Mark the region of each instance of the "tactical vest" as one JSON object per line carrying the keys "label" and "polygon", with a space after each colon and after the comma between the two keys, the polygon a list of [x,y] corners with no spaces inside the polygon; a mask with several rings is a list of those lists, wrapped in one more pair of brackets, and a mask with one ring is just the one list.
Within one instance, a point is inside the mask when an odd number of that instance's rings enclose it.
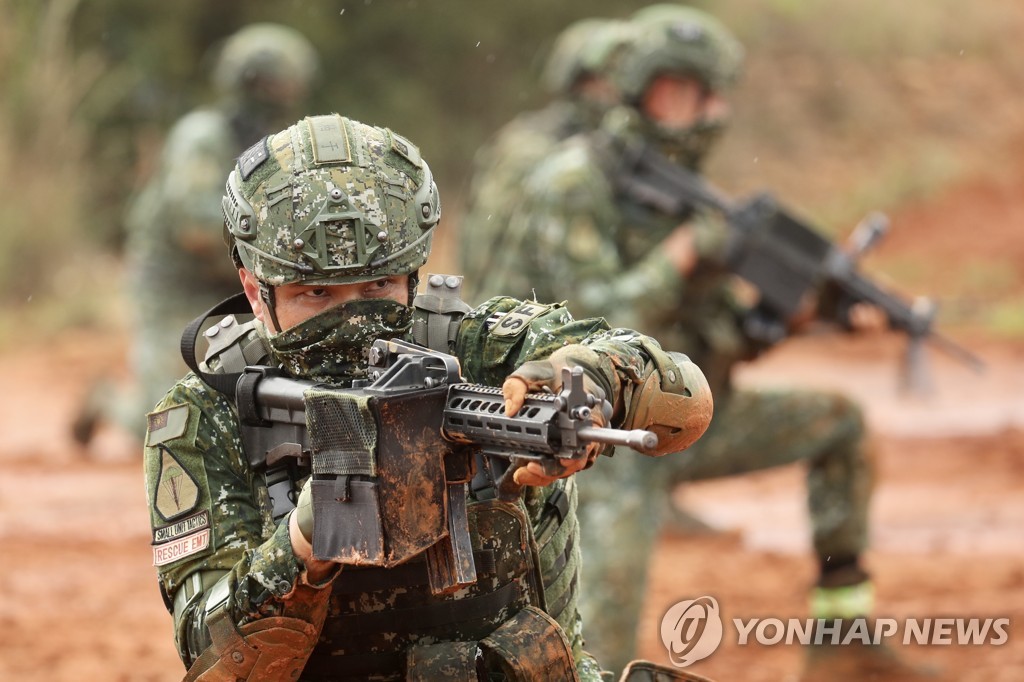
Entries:
{"label": "tactical vest", "polygon": [[[478,457],[467,506],[473,555],[477,571],[476,582],[451,594],[433,594],[429,588],[427,565],[422,556],[391,568],[346,566],[333,585],[327,620],[300,679],[304,680],[373,679],[389,680],[478,679],[478,674],[498,673],[508,680],[576,679],[573,648],[559,624],[574,628],[578,559],[574,510],[577,493],[572,479],[527,494],[525,502],[505,503],[494,498],[495,462]],[[306,427],[288,422],[253,427],[241,420],[241,436],[251,466],[266,475],[267,511],[278,523],[294,508],[299,490],[310,472]],[[459,297],[461,278],[432,275],[425,292],[414,299],[413,340],[420,345],[446,353],[453,351],[462,317],[471,309]],[[204,333],[209,345],[204,363],[212,374],[241,372],[247,365],[270,364],[270,357],[252,322],[242,323],[230,315]],[[537,523],[538,544],[527,505]],[[236,404],[241,415],[249,408]]]}

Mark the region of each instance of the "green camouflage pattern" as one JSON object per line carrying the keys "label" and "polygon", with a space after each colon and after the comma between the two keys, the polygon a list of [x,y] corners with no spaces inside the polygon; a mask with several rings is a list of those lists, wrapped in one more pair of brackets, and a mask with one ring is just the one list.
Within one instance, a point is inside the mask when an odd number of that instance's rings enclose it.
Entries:
{"label": "green camouflage pattern", "polygon": [[[526,176],[555,144],[586,128],[587,116],[585,110],[579,103],[566,100],[556,100],[542,109],[521,114],[501,128],[486,145],[480,148],[474,157],[474,169],[464,213],[459,224],[460,240],[459,260],[467,294],[490,296],[499,291],[488,285],[489,272],[495,267],[507,267],[507,263],[498,257],[508,235],[506,228],[516,205],[521,185]],[[511,242],[507,247],[517,252],[523,246]]]}
{"label": "green camouflage pattern", "polygon": [[412,309],[395,301],[384,299],[365,299],[347,302],[324,311],[290,328],[273,335],[261,324],[255,327],[263,336],[272,358],[292,376],[311,380],[339,383],[364,378],[366,374],[366,358],[374,341],[381,338],[400,338],[406,336],[412,326]]}
{"label": "green camouflage pattern", "polygon": [[549,94],[556,96],[571,96],[579,79],[588,75],[604,75],[614,55],[631,37],[632,26],[625,21],[595,18],[585,18],[571,24],[559,34],[547,57],[541,77],[542,83]]}
{"label": "green camouflage pattern", "polygon": [[[320,641],[301,679],[337,679],[329,667],[333,656],[358,652],[360,656],[402,657],[402,646],[480,639],[518,608],[487,614],[478,621],[443,630],[409,631],[401,609],[437,605],[424,586],[417,590],[399,583],[346,593],[347,585],[358,585],[357,569],[345,568],[329,590],[324,589],[302,601],[303,609],[294,608],[288,598],[299,580],[301,566],[291,551],[286,523],[275,524],[265,482],[251,466],[243,449],[237,413],[232,403],[190,373],[173,387],[150,415],[145,457],[146,485],[154,531],[154,553],[161,589],[169,601],[198,575],[221,572],[230,592],[226,608],[239,627],[273,615],[303,619],[303,613],[322,614],[322,600],[330,600]],[[513,336],[492,334],[493,326],[523,303],[512,298],[494,298],[466,315],[455,343],[464,376],[470,381],[498,385],[522,362],[541,359],[567,344],[581,343],[597,352],[600,361],[586,370],[625,406],[647,360],[642,350],[643,336],[629,330],[609,328],[602,319],[574,320],[562,305],[549,305]],[[536,547],[541,566],[540,577],[551,600],[563,604],[555,616],[573,651],[581,679],[600,680],[599,667],[585,651],[574,596],[578,589],[578,524],[574,521],[575,487],[565,482],[542,489],[528,489],[519,505],[481,501],[471,505],[471,535],[476,551],[486,550],[505,557],[499,567],[523,561],[530,553],[524,542]],[[209,594],[201,590],[176,614],[175,641],[183,661],[189,665],[209,643],[203,620]],[[189,545],[184,555],[166,562],[171,543],[166,540],[186,520],[208,517],[209,544]],[[357,637],[345,629],[346,617],[354,613],[393,613],[402,625]],[[567,490],[570,497],[567,519],[552,533],[547,502],[552,495]],[[519,608],[537,599],[528,585],[520,585]],[[485,575],[481,587],[502,588],[501,575]],[[445,598],[466,600],[477,594],[472,587]],[[186,481],[198,491],[190,496],[180,495]],[[519,513],[526,522],[517,526],[509,520]]]}
{"label": "green camouflage pattern", "polygon": [[[711,92],[722,93],[732,87],[739,78],[743,59],[743,47],[727,28],[712,16],[698,9],[679,5],[659,4],[638,10],[633,16],[634,38],[624,45],[610,72],[610,78],[618,89],[623,102],[642,114],[644,93],[656,77],[663,75],[694,77]],[[644,137],[670,159],[691,169],[699,169],[711,149],[724,132],[728,123],[728,115],[704,116],[687,126],[668,125],[641,115],[637,116],[637,127]]]}
{"label": "green camouflage pattern", "polygon": [[[497,258],[505,238],[505,231],[522,183],[527,175],[555,144],[579,132],[595,128],[612,104],[590,94],[575,91],[575,86],[581,77],[589,75],[605,78],[618,55],[633,35],[633,28],[627,22],[601,19],[585,19],[572,24],[560,33],[547,58],[541,80],[554,99],[541,109],[520,114],[503,126],[475,155],[472,180],[460,225],[460,266],[468,285],[477,286],[486,282],[492,267],[505,265]],[[510,244],[514,251],[523,247],[518,244]],[[485,294],[490,295],[497,290],[489,288]]]}
{"label": "green camouflage pattern", "polygon": [[126,216],[126,259],[134,335],[132,363],[140,394],[137,399],[127,397],[124,412],[132,413],[131,431],[141,434],[146,426],[138,416],[157,401],[186,370],[177,350],[181,330],[198,312],[241,290],[238,273],[226,258],[222,238],[221,200],[224,176],[242,147],[235,135],[228,115],[219,109],[207,108],[188,113],[169,132],[158,166],[150,181],[133,201]]}
{"label": "green camouflage pattern", "polygon": [[298,282],[309,284],[343,284],[412,273],[424,264],[429,254],[433,232],[440,216],[439,196],[429,168],[413,143],[389,130],[370,126],[337,115],[309,117],[245,151],[229,177],[223,202],[228,242],[242,264],[269,287]]}
{"label": "green camouflage pattern", "polygon": [[656,459],[629,457],[627,452],[618,453],[581,479],[579,515],[584,553],[580,611],[586,625],[587,647],[608,669],[619,670],[633,657],[639,617],[646,592],[647,566],[675,486],[681,483],[731,476],[799,462],[807,468],[807,496],[814,551],[821,561],[839,564],[857,557],[866,546],[869,501],[872,477],[861,412],[857,406],[842,396],[799,390],[741,391],[734,392],[729,400],[716,402],[715,415],[706,434],[683,454]]}
{"label": "green camouflage pattern", "polygon": [[181,330],[197,313],[241,290],[237,270],[225,256],[222,206],[224,179],[240,153],[261,136],[294,121],[304,92],[295,91],[293,99],[279,97],[269,102],[260,101],[261,94],[246,85],[258,74],[262,82],[285,77],[294,89],[309,82],[317,70],[317,57],[311,44],[292,28],[265,23],[244,27],[226,41],[212,73],[217,99],[184,115],[168,132],[157,165],[143,187],[131,200],[125,212],[127,287],[134,336],[131,362],[136,386],[129,394],[100,396],[92,409],[142,437],[146,426],[141,416],[187,371],[178,351]]}
{"label": "green camouflage pattern", "polygon": [[501,258],[485,278],[486,289],[549,300],[569,298],[582,315],[606,317],[613,324],[633,328],[657,338],[665,348],[684,352],[704,371],[715,399],[715,416],[708,432],[685,453],[655,460],[619,454],[579,479],[583,574],[579,608],[586,627],[588,648],[604,666],[618,671],[632,657],[647,565],[671,489],[677,483],[746,472],[800,461],[808,465],[807,492],[815,549],[823,565],[855,559],[864,547],[870,489],[870,469],[860,411],[847,400],[823,394],[787,391],[752,394],[732,390],[731,375],[737,363],[755,358],[762,348],[743,333],[741,319],[745,310],[720,259],[728,228],[714,216],[697,213],[689,220],[701,260],[691,277],[680,276],[659,245],[677,226],[678,222],[617,196],[608,178],[618,159],[606,137],[582,133],[562,142],[545,157],[521,185],[500,246],[490,246]]}
{"label": "green camouflage pattern", "polygon": [[720,91],[731,87],[739,78],[744,57],[743,47],[727,27],[714,17],[694,7],[660,4],[640,10],[630,19],[636,33],[616,62],[610,76],[625,101],[634,102],[638,100],[653,78],[662,73],[686,74],[696,77],[713,90]]}
{"label": "green camouflage pattern", "polygon": [[223,94],[251,99],[256,95],[255,90],[269,82],[295,86],[308,87],[315,77],[319,68],[319,58],[315,49],[305,36],[291,27],[270,23],[253,23],[242,28],[230,36],[219,51],[213,71],[213,85]]}

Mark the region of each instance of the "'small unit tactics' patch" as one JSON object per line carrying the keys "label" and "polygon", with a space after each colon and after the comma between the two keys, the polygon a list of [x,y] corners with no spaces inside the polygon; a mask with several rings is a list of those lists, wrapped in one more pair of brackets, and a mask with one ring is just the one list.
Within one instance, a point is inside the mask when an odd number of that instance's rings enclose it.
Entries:
{"label": "'small unit tactics' patch", "polygon": [[153,562],[155,566],[161,566],[199,552],[209,547],[210,535],[210,514],[207,509],[172,523],[153,529]]}

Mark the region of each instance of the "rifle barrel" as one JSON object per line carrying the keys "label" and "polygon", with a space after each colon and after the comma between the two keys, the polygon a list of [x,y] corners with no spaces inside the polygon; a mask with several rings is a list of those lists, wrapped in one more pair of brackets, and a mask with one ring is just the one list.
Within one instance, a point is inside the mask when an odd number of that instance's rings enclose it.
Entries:
{"label": "rifle barrel", "polygon": [[600,427],[586,427],[581,429],[578,434],[580,438],[586,441],[629,447],[640,452],[650,451],[658,446],[658,438],[655,433],[641,429],[623,430]]}

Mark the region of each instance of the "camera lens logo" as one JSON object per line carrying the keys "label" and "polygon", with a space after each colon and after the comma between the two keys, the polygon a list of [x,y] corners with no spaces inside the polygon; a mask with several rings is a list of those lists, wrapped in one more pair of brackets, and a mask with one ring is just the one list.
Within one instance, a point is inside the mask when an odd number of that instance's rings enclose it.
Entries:
{"label": "camera lens logo", "polygon": [[723,627],[717,601],[708,595],[696,599],[680,602],[672,606],[663,617],[661,624],[661,639],[668,652],[671,663],[678,668],[686,667],[711,655],[719,646],[723,637]]}

